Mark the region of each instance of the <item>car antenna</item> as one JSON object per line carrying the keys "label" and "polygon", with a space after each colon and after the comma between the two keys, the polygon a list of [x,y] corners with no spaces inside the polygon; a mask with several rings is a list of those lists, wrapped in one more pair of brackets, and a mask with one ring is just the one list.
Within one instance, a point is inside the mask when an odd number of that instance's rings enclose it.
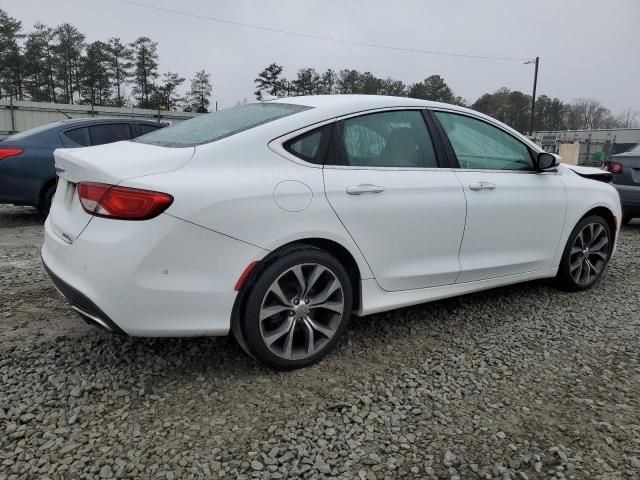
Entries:
{"label": "car antenna", "polygon": [[61,110],[60,109],[56,109],[58,113],[62,114],[63,115],[68,119],[72,119],[73,118]]}

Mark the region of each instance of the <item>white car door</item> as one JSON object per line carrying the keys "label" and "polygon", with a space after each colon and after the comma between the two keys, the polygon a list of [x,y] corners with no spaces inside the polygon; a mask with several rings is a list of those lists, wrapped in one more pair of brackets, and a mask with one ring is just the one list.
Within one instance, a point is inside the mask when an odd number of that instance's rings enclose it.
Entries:
{"label": "white car door", "polygon": [[444,129],[459,165],[455,172],[463,186],[467,202],[467,219],[460,254],[461,273],[457,282],[467,282],[552,268],[563,228],[567,202],[564,187],[555,172],[536,172],[534,168],[533,153],[525,143],[510,133],[482,119],[465,114],[436,110],[435,115]]}
{"label": "white car door", "polygon": [[398,110],[373,113],[351,117],[337,123],[334,133],[333,151],[324,166],[325,190],[329,202],[363,254],[381,288],[388,291],[406,290],[454,283],[460,272],[458,255],[464,227],[466,205],[461,185],[451,168],[439,168],[435,150],[421,110]]}

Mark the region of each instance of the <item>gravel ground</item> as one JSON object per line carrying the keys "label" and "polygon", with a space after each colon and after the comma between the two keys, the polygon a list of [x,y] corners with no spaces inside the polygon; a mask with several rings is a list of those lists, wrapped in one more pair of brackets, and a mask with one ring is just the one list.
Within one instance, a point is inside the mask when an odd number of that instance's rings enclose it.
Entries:
{"label": "gravel ground", "polygon": [[588,292],[569,294],[558,291],[548,282],[528,283],[354,320],[338,349],[320,365],[291,373],[276,373],[256,365],[229,339],[120,339],[87,326],[71,312],[47,279],[38,259],[43,220],[31,209],[0,206],[0,480],[24,478],[78,479],[323,478],[381,479],[385,478],[514,479],[568,478],[640,478],[640,301],[640,223],[623,229],[618,251],[601,283]]}

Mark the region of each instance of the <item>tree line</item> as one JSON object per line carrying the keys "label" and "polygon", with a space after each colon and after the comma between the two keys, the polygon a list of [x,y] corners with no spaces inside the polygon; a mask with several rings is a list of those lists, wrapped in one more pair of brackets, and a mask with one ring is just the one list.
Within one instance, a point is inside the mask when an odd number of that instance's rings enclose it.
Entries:
{"label": "tree line", "polygon": [[[99,106],[122,106],[203,112],[208,111],[212,92],[211,75],[203,69],[195,73],[185,94],[179,94],[186,79],[175,72],[159,73],[157,43],[143,36],[128,44],[116,37],[103,41],[87,42],[85,35],[69,22],[53,27],[37,22],[27,34],[23,32],[22,23],[0,8],[0,98],[60,103],[81,103]],[[492,93],[486,93],[472,103],[457,95],[440,75],[432,75],[412,85],[390,77],[380,78],[371,73],[352,69],[317,71],[310,67],[299,69],[294,79],[287,79],[283,74],[283,66],[273,62],[259,73],[255,81],[257,99],[267,94],[277,97],[320,94],[363,94],[404,96],[466,106],[490,115],[522,132],[529,131],[531,111],[531,95],[504,87]],[[640,126],[640,113],[629,109],[616,116],[599,101],[587,97],[567,102],[541,94],[536,100],[534,130],[590,129]]]}
{"label": "tree line", "polygon": [[[391,78],[379,78],[369,72],[347,69],[336,71],[329,69],[321,73],[312,68],[301,68],[294,79],[287,79],[283,74],[283,66],[273,63],[259,73],[254,81],[256,86],[255,97],[261,99],[266,94],[277,97],[322,94],[366,94],[404,96],[465,106],[489,115],[521,132],[528,132],[530,127],[532,100],[531,95],[504,87],[492,93],[486,93],[471,103],[456,94],[440,75],[432,75],[417,83],[406,84],[402,81]],[[606,128],[621,128],[640,127],[640,113],[629,109],[616,116],[599,101],[588,98],[577,99],[569,102],[543,95],[536,97],[534,130],[576,130]]]}
{"label": "tree line", "polygon": [[[130,43],[123,43],[120,38],[114,37],[104,41],[85,42],[86,37],[73,25],[66,23],[53,27],[37,22],[29,33],[23,33],[21,22],[0,9],[0,98],[60,103],[82,103],[100,106],[126,106],[146,108],[182,109],[186,111],[207,112],[212,92],[211,75],[204,70],[196,72],[185,95],[179,95],[179,89],[186,79],[174,72],[159,73],[157,43],[143,36]],[[130,85],[133,99],[129,98],[125,92]]]}

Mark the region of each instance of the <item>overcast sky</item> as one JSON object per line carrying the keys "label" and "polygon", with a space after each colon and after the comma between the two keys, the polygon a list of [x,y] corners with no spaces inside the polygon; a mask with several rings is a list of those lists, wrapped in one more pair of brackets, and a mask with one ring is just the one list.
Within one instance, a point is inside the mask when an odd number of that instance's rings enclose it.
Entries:
{"label": "overcast sky", "polygon": [[[245,23],[354,41],[426,50],[501,57],[541,57],[538,93],[558,97],[566,101],[581,97],[592,97],[600,100],[616,114],[627,108],[640,109],[640,0],[446,0],[396,0],[392,1],[364,0],[180,0],[135,0],[139,2]],[[351,68],[370,72],[381,77],[390,76],[411,84],[433,74],[441,74],[457,94],[472,102],[481,94],[504,86],[530,93],[534,68],[519,61],[496,61],[428,55],[355,46],[240,27],[122,4],[115,0],[13,0],[4,2],[1,8],[22,21],[27,31],[37,20],[49,25],[69,22],[75,25],[92,41],[117,36],[128,42],[143,34],[157,41],[161,72],[175,71],[188,78],[197,70],[204,68],[212,74],[214,87],[213,98],[224,108],[244,99],[253,100],[255,75],[272,61],[284,65],[287,77],[294,77],[297,69],[308,66],[318,70]]]}

